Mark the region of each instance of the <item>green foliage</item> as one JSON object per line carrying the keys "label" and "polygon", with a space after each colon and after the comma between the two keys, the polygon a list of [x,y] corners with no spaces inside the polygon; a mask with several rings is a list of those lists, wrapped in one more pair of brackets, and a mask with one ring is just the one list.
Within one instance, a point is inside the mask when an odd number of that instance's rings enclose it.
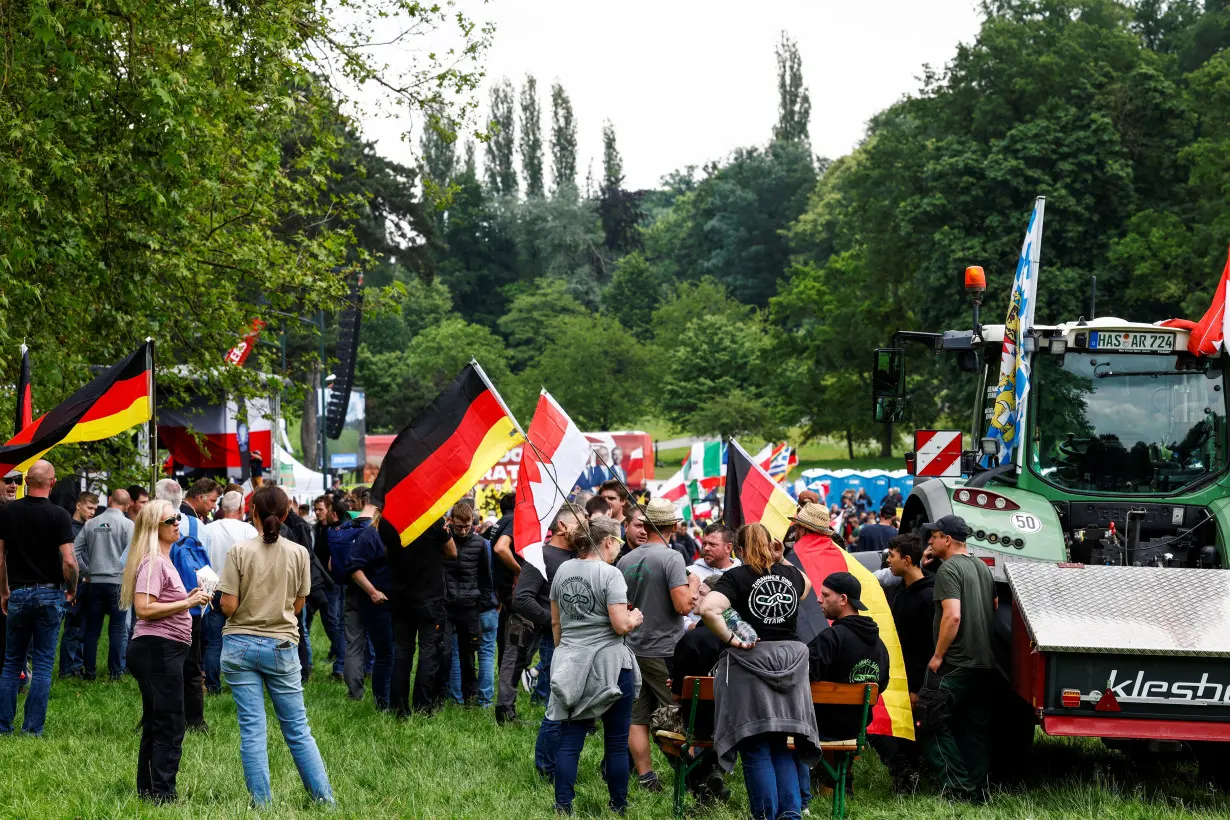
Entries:
{"label": "green foliage", "polygon": [[639,339],[647,340],[653,337],[653,314],[662,302],[666,287],[662,272],[649,262],[641,252],[635,251],[619,259],[609,285],[603,290],[601,299],[603,311],[614,316]]}
{"label": "green foliage", "polygon": [[516,197],[518,188],[514,157],[515,149],[515,95],[511,82],[505,78],[492,86],[490,93],[489,135],[485,145],[485,170],[487,187],[495,196]]}
{"label": "green foliage", "polygon": [[598,213],[602,223],[607,251],[613,254],[625,253],[639,245],[639,235],[637,228],[641,215],[637,205],[639,196],[624,189],[622,185],[624,179],[622,161],[617,147],[614,126],[608,120],[603,129],[603,180],[599,189]]}
{"label": "green foliage", "polygon": [[773,132],[774,139],[778,141],[789,141],[808,142],[811,105],[809,93],[803,82],[801,58],[796,41],[783,30],[776,52],[778,71],[779,118]]}
{"label": "green foliage", "polygon": [[525,180],[527,198],[540,198],[544,195],[543,153],[541,123],[541,113],[536,80],[533,75],[527,74],[520,95],[520,141],[519,146],[522,165],[522,174]]}
{"label": "green foliage", "polygon": [[608,430],[634,423],[657,404],[655,373],[649,351],[612,317],[598,316],[567,316],[556,322],[555,337],[545,345],[526,383],[544,385],[582,429]]}
{"label": "green foliage", "polygon": [[515,297],[511,302],[506,313],[498,321],[498,328],[507,340],[511,365],[519,372],[531,363],[545,344],[560,338],[562,319],[573,317],[589,317],[589,312],[568,291],[566,283],[560,279],[544,277],[535,282],[533,288]]}
{"label": "green foliage", "polygon": [[551,93],[552,105],[552,126],[551,145],[552,167],[552,194],[557,197],[571,199],[576,198],[577,148],[576,125],[571,101],[561,84],[557,82],[552,85]]}
{"label": "green foliage", "polygon": [[681,338],[694,320],[724,317],[741,324],[752,316],[752,309],[732,298],[724,288],[710,277],[694,283],[688,282],[680,283],[662,304],[653,312],[652,323],[655,341],[660,348],[669,350],[677,339]]}

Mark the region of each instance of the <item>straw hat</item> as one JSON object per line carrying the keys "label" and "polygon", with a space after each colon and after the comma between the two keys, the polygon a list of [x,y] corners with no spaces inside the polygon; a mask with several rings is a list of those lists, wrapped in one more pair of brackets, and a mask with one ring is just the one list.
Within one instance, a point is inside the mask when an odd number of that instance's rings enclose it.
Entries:
{"label": "straw hat", "polygon": [[827,508],[821,504],[809,502],[805,504],[799,513],[790,520],[806,530],[824,535],[833,535],[834,531],[830,525],[830,514]]}
{"label": "straw hat", "polygon": [[672,526],[682,520],[672,502],[663,498],[654,498],[649,501],[645,508],[646,520],[656,526]]}

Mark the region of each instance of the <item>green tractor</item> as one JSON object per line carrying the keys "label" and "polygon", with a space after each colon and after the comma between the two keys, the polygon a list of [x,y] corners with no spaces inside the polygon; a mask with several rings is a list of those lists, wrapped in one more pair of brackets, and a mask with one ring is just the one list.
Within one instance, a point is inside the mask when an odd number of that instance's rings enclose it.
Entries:
{"label": "green tractor", "polygon": [[[1130,752],[1193,752],[1209,775],[1224,779],[1230,766],[1230,629],[1230,477],[1227,448],[1226,351],[1201,357],[1188,352],[1188,330],[1108,317],[1024,328],[1004,345],[1005,325],[979,326],[977,313],[986,280],[977,268],[967,271],[966,286],[974,295],[974,329],[939,333],[899,332],[889,347],[876,350],[873,381],[876,420],[900,423],[906,411],[905,343],[922,343],[938,354],[951,354],[974,385],[967,450],[951,430],[947,459],[919,447],[906,457],[917,477],[902,513],[903,532],[954,513],[972,528],[968,550],[991,567],[999,595],[996,625],[1001,664],[1011,691],[997,715],[997,770],[1016,766],[1040,727],[1050,735],[1093,737]],[[1027,366],[1029,384],[1010,456],[1003,459],[1001,360],[1018,350]],[[944,475],[928,476],[935,464],[951,465]]]}

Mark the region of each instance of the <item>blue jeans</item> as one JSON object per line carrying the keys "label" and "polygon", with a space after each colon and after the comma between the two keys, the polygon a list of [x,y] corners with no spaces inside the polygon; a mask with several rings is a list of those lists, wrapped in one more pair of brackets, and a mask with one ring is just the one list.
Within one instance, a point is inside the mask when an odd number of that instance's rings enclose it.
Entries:
{"label": "blue jeans", "polygon": [[[620,813],[626,808],[629,774],[628,740],[634,697],[634,674],[632,669],[623,669],[618,680],[621,696],[602,716],[607,783],[610,797],[609,808]],[[558,722],[559,732],[558,749],[555,761],[554,783],[556,808],[571,812],[580,755],[588,732],[595,722],[591,720]]]}
{"label": "blue jeans", "polygon": [[36,735],[43,732],[49,698],[58,636],[65,603],[64,592],[57,588],[23,587],[12,590],[8,605],[6,628],[6,654],[3,671],[0,675],[0,734],[12,733],[16,710],[20,676],[24,670],[28,653],[32,655],[33,674],[25,705],[23,731]]}
{"label": "blue jeans", "polygon": [[739,743],[738,749],[742,762],[752,820],[796,820],[801,817],[800,769],[795,753],[788,748],[786,735],[779,733],[766,733],[746,739]]}
{"label": "blue jeans", "polygon": [[309,727],[303,697],[300,665],[296,645],[292,641],[260,636],[224,635],[221,664],[236,704],[245,781],[254,803],[264,806],[272,801],[268,760],[265,705],[262,688],[268,691],[283,734],[304,786],[314,800],[333,804],[333,795],[323,761]]}
{"label": "blue jeans", "polygon": [[119,608],[121,584],[107,583],[90,583],[87,601],[83,653],[83,666],[86,677],[93,678],[96,673],[98,643],[101,635],[104,616],[108,622],[108,672],[112,679],[122,676],[125,666],[125,660],[128,637],[127,621],[128,613]]}
{"label": "blue jeans", "polygon": [[298,615],[299,635],[299,644],[297,650],[301,668],[301,678],[304,683],[309,679],[313,665],[313,655],[310,637],[310,627],[307,616],[308,612],[306,604]]}
{"label": "blue jeans", "polygon": [[330,641],[331,649],[330,653],[334,659],[332,673],[340,676],[344,670],[344,664],[346,645],[345,634],[343,624],[343,607],[344,585],[338,584],[327,592],[328,598],[328,606],[321,614],[326,634]]}
{"label": "blue jeans", "polygon": [[63,677],[79,673],[83,671],[82,643],[85,631],[90,586],[86,581],[78,584],[77,594],[72,605],[65,608],[60,639],[59,664],[59,676]]}
{"label": "blue jeans", "polygon": [[536,684],[531,694],[531,702],[545,704],[549,701],[550,693],[550,666],[555,646],[549,630],[540,640],[538,669],[539,673]]}
{"label": "blue jeans", "polygon": [[222,630],[226,622],[226,617],[218,607],[211,606],[205,613],[202,620],[202,635],[204,643],[202,662],[206,693],[216,694],[221,691],[221,659],[223,644]]}
{"label": "blue jeans", "polygon": [[378,605],[367,603],[361,603],[359,609],[362,622],[374,650],[374,658],[371,675],[371,686],[376,708],[381,711],[389,710],[391,689],[393,657],[393,638],[392,615],[388,604]]}
{"label": "blue jeans", "polygon": [[499,622],[499,612],[495,608],[481,613],[480,618],[482,630],[479,654],[478,681],[478,705],[485,708],[493,705],[495,690],[495,663]]}

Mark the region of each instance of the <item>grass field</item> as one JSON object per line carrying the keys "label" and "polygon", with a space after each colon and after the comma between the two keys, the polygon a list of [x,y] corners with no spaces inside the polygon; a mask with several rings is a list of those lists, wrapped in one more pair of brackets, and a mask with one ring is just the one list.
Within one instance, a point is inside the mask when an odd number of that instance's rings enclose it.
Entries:
{"label": "grass field", "polygon": [[[376,713],[369,697],[361,703],[346,700],[343,685],[329,679],[323,657],[328,644],[318,623],[314,641],[320,661],[306,691],[309,716],[339,803],[336,812],[310,807],[270,711],[270,757],[275,805],[261,813],[249,809],[242,775],[234,704],[228,694],[207,698],[206,713],[212,732],[186,736],[179,778],[180,803],[156,808],[136,799],[134,777],[141,699],[131,677],[118,683],[54,681],[46,733],[41,739],[19,736],[0,738],[0,818],[182,818],[296,817],[529,819],[551,817],[553,789],[534,774],[532,758],[539,709],[531,708],[522,694],[521,712],[534,720],[524,727],[497,727],[490,712],[451,706],[432,718],[413,717],[404,722]],[[950,805],[927,792],[901,798],[890,793],[888,774],[872,753],[858,764],[850,818],[1115,818],[1230,817],[1230,799],[1200,783],[1192,766],[1164,763],[1144,768],[1092,741],[1044,740],[1037,745],[1033,761],[1022,761],[1022,783],[996,790],[989,804],[976,808]],[[600,741],[591,737],[582,760],[575,808],[579,817],[608,817],[605,787],[599,777]],[[668,819],[671,815],[670,798],[632,788],[628,817]],[[738,769],[729,780],[733,794],[730,806],[688,812],[690,817],[725,820],[748,816],[746,799]],[[815,804],[811,817],[826,817],[827,805]],[[656,767],[670,783],[667,765],[658,757]]]}

